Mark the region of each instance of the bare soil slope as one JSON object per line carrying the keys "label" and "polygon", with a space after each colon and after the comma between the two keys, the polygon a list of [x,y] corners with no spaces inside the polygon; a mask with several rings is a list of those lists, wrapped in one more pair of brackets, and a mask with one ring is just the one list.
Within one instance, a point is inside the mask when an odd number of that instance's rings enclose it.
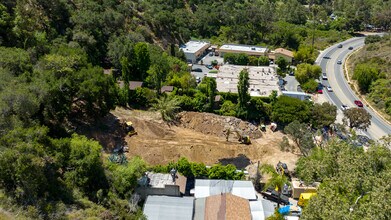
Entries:
{"label": "bare soil slope", "polygon": [[[139,111],[131,111],[118,108],[111,113],[121,120],[132,120],[138,135],[124,138],[129,147],[129,151],[128,156],[140,155],[147,162],[152,165],[161,164],[165,164],[171,161],[175,161],[181,157],[187,157],[190,161],[201,162],[210,165],[220,162],[224,164],[230,163],[235,165],[239,168],[244,168],[251,164],[256,162],[267,163],[274,165],[280,160],[286,162],[290,168],[293,168],[298,157],[294,154],[280,151],[278,145],[284,135],[280,132],[272,132],[268,130],[264,132],[259,131],[254,125],[232,117],[225,117],[207,113],[187,112],[183,112],[179,114],[179,121],[177,125],[168,125],[159,119],[159,115],[156,113]],[[228,127],[239,129],[244,134],[249,134],[252,138],[252,145],[244,145],[239,143],[234,134],[230,135],[229,141],[226,141],[225,132]]]}

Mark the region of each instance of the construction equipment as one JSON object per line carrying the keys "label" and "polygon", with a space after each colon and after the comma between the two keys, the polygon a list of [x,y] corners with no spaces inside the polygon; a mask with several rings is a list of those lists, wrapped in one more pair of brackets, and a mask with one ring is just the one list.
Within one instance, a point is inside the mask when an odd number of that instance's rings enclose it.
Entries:
{"label": "construction equipment", "polygon": [[[240,143],[248,145],[252,143],[251,142],[249,135],[241,135],[239,131],[235,130],[233,131],[237,136],[238,140]],[[226,134],[226,140],[228,141],[230,133],[231,133],[231,130],[232,129],[228,128]]]}
{"label": "construction equipment", "polygon": [[286,163],[284,163],[280,161],[279,161],[276,166],[276,171],[282,175],[287,175],[285,176],[290,177],[289,171]]}
{"label": "construction equipment", "polygon": [[124,128],[128,135],[131,136],[132,136],[137,134],[137,130],[136,132],[133,126],[133,123],[131,121],[127,121],[123,123]]}
{"label": "construction equipment", "polygon": [[312,196],[316,195],[316,193],[301,193],[300,198],[299,196],[298,206],[305,207],[308,203],[308,202]]}

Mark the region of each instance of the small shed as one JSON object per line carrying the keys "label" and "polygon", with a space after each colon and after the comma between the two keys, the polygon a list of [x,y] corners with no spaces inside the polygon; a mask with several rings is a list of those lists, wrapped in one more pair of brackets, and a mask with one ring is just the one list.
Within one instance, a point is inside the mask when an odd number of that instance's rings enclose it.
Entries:
{"label": "small shed", "polygon": [[142,81],[129,81],[129,90],[136,90],[136,88],[138,88],[142,87],[143,83]]}
{"label": "small shed", "polygon": [[175,86],[164,86],[162,87],[161,88],[161,93],[168,93],[173,91],[174,87]]}

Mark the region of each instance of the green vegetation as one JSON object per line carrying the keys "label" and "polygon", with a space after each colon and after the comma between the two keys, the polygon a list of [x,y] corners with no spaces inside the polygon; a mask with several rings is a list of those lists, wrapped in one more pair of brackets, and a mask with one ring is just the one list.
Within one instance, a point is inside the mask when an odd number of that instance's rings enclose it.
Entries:
{"label": "green vegetation", "polygon": [[389,183],[391,180],[391,151],[384,145],[375,144],[368,148],[368,152],[364,152],[362,148],[356,148],[344,142],[339,142],[335,140],[322,148],[314,148],[308,157],[301,157],[297,163],[296,171],[300,179],[310,183],[314,181],[321,181],[321,185],[318,189],[316,196],[310,199],[308,204],[304,210],[301,218],[308,219],[389,219],[391,215],[388,199],[391,195]]}
{"label": "green vegetation", "polygon": [[[56,0],[20,0],[16,1],[0,1],[0,205],[6,207],[17,207],[16,212],[33,219],[143,219],[142,212],[132,194],[138,177],[146,170],[146,164],[139,158],[129,159],[126,165],[111,164],[101,152],[101,147],[97,142],[77,134],[79,125],[89,125],[117,106],[146,109],[151,106],[160,111],[163,119],[169,121],[174,119],[176,110],[204,111],[240,117],[247,120],[266,121],[273,119],[284,126],[296,120],[305,123],[320,120],[320,116],[310,112],[318,106],[287,97],[278,97],[275,92],[269,97],[257,98],[248,96],[248,73],[242,72],[237,94],[216,92],[216,81],[206,78],[198,86],[195,78],[189,73],[183,52],[177,47],[192,38],[209,39],[214,43],[236,43],[256,45],[266,45],[270,48],[283,47],[295,51],[296,60],[303,63],[296,74],[304,85],[308,82],[308,89],[312,91],[314,78],[319,74],[317,67],[311,66],[318,50],[349,37],[349,32],[363,29],[364,24],[372,23],[379,27],[390,28],[389,16],[390,2],[362,0],[359,5],[352,1],[318,1],[307,10],[303,1],[292,0],[286,1],[214,1],[194,0],[186,1],[76,0],[72,1]],[[374,102],[391,115],[391,107],[388,64],[386,59],[367,59],[377,64],[377,78],[362,81]],[[209,168],[182,160],[176,164],[179,171],[185,175],[229,179],[241,179],[244,174],[235,172],[235,167],[216,165]],[[268,65],[268,59],[241,55],[227,56],[232,62],[243,65]],[[370,38],[366,50],[375,51],[386,41]],[[333,115],[333,109],[327,109],[328,114],[315,127],[327,126]],[[129,90],[130,81],[143,81],[143,87]],[[161,86],[173,86],[174,90],[169,95],[161,93]],[[214,102],[216,94],[223,98],[220,104]],[[358,80],[368,69],[361,68],[362,72],[357,74]],[[330,18],[331,13],[338,16],[334,19]],[[286,69],[282,62],[279,69]]]}
{"label": "green vegetation", "polygon": [[377,36],[368,36],[365,41],[366,44],[363,49],[352,55],[350,59],[352,63],[349,73],[353,73],[352,79],[356,80],[359,90],[373,106],[388,116],[391,116],[391,56],[389,52],[391,49],[390,38],[391,40],[390,34],[383,37]]}
{"label": "green vegetation", "polygon": [[302,88],[307,92],[315,92],[317,88],[317,84],[315,80],[316,79],[317,79],[321,76],[322,70],[320,66],[308,64],[307,63],[303,63],[298,65],[297,64],[297,69],[295,73],[295,77],[297,81],[301,84],[302,84]]}

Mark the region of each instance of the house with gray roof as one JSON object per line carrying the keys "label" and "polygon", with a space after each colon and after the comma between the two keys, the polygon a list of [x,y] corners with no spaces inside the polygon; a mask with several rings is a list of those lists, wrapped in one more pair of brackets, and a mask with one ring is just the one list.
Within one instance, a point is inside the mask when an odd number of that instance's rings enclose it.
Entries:
{"label": "house with gray roof", "polygon": [[194,197],[181,197],[159,196],[148,196],[145,202],[144,206],[143,211],[148,220],[193,220],[193,213]]}

